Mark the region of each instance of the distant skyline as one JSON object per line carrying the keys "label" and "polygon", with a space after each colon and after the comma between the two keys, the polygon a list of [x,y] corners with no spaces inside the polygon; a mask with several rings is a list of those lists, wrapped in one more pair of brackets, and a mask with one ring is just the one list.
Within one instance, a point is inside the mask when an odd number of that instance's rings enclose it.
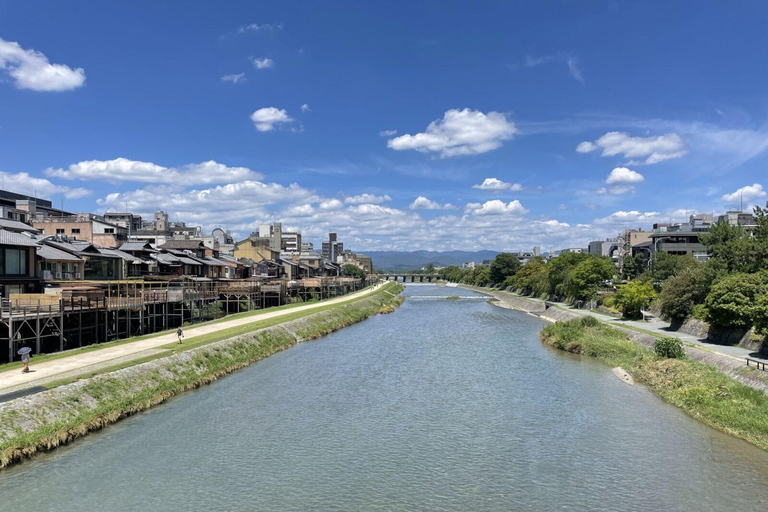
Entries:
{"label": "distant skyline", "polygon": [[262,224],[277,221],[316,242],[335,230],[347,247],[362,250],[527,250],[537,244],[545,251],[572,247],[656,222],[682,221],[695,212],[715,213],[768,201],[768,96],[765,91],[768,5],[762,2],[530,2],[513,5],[508,2],[229,2],[225,4],[152,2],[68,4],[35,0],[0,6],[0,178],[4,189],[46,198],[74,212],[130,211],[150,217],[156,208],[207,231],[222,226],[243,237]]}

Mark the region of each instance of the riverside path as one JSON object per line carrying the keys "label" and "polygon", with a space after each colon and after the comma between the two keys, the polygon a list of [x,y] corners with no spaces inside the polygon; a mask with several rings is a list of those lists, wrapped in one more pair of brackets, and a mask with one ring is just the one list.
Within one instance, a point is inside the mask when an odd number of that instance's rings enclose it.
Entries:
{"label": "riverside path", "polygon": [[[160,347],[176,341],[176,331],[81,353],[76,353],[36,364],[33,357],[30,365],[32,372],[23,375],[18,368],[0,370],[0,396],[23,391],[30,388],[35,388],[50,382],[110,366],[143,358],[160,352]],[[245,317],[202,324],[184,329],[184,339],[190,341],[197,337],[230,328],[328,306],[348,302],[369,295],[381,287],[385,283],[379,283],[373,286],[357,292],[337,298],[309,304],[273,311],[266,310]]]}

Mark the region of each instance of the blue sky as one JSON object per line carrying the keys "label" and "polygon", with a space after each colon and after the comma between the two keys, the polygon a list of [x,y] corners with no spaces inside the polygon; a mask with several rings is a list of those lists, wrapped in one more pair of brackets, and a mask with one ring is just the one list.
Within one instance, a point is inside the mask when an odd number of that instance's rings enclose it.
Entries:
{"label": "blue sky", "polygon": [[766,95],[768,5],[763,2],[622,2],[618,1],[462,2],[141,2],[24,2],[0,4],[0,166],[3,188],[50,198],[70,211],[130,210],[149,216],[158,207],[175,219],[247,235],[257,224],[279,220],[315,241],[334,230],[354,249],[478,249],[515,250],[537,245],[554,250],[617,234],[623,227],[649,227],[654,221],[682,220],[692,212],[720,212],[740,204],[765,204],[768,99]]}

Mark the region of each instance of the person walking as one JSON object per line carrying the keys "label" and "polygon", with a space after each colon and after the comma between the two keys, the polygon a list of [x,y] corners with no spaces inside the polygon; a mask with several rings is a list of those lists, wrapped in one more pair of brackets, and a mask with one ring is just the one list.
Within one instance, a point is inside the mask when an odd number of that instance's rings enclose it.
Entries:
{"label": "person walking", "polygon": [[22,373],[29,373],[30,371],[29,366],[30,356],[30,352],[26,352],[21,355],[21,360],[24,366]]}
{"label": "person walking", "polygon": [[182,344],[182,339],[184,336],[183,332],[181,327],[179,327],[176,332],[178,339],[178,344]]}

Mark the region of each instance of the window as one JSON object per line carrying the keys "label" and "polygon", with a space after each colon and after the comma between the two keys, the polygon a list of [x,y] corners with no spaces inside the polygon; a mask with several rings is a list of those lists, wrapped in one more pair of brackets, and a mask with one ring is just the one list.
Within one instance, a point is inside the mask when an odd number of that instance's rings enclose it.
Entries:
{"label": "window", "polygon": [[71,234],[80,234],[80,228],[72,228],[71,230]]}
{"label": "window", "polygon": [[65,234],[65,229],[63,228],[56,228],[56,234]]}
{"label": "window", "polygon": [[104,230],[105,234],[114,234],[114,228],[105,228]]}
{"label": "window", "polygon": [[0,250],[0,269],[4,275],[27,275],[27,251],[23,249],[13,249],[8,248]]}

